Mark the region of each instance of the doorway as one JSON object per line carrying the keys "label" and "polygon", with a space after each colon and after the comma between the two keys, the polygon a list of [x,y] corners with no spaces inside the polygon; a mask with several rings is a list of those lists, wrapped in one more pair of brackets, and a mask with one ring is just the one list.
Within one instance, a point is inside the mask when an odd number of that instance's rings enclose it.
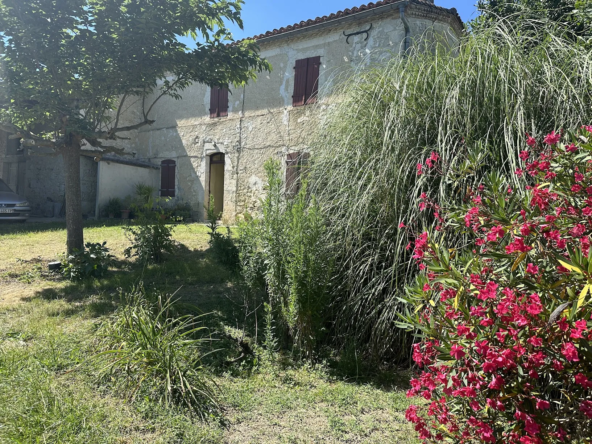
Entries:
{"label": "doorway", "polygon": [[225,159],[225,155],[221,153],[210,155],[210,162],[209,185],[210,195],[214,197],[214,207],[216,215],[221,216],[224,210],[224,181]]}

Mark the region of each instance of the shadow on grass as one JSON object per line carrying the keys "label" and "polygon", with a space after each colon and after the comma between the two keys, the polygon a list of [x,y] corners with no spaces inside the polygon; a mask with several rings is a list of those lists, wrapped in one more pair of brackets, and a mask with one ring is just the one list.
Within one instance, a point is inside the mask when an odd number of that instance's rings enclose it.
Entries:
{"label": "shadow on grass", "polygon": [[[55,231],[61,231],[66,229],[66,223],[62,221],[15,223],[10,223],[6,221],[0,221],[0,235],[11,234],[20,234],[39,233]],[[103,220],[84,220],[84,228],[91,228],[127,226],[129,221],[118,219],[107,219]]]}
{"label": "shadow on grass", "polygon": [[103,279],[89,279],[79,282],[62,281],[63,285],[40,289],[31,297],[23,299],[30,301],[37,298],[48,300],[64,300],[72,305],[71,314],[74,315],[83,311],[90,311],[91,315],[102,316],[115,309],[124,294],[142,285],[149,295],[164,294],[175,294],[179,308],[189,312],[203,313],[217,311],[223,317],[241,311],[234,307],[232,302],[234,295],[233,274],[220,265],[214,260],[210,251],[193,250],[184,245],[180,244],[174,254],[168,256],[161,264],[144,264],[129,260],[117,261]]}

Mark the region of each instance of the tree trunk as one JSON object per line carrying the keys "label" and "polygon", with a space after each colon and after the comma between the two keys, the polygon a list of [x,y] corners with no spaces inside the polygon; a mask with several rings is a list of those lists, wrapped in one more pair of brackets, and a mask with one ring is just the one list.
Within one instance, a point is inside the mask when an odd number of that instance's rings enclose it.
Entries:
{"label": "tree trunk", "polygon": [[84,246],[81,189],[80,166],[80,143],[74,136],[71,143],[62,149],[62,154],[64,165],[65,179],[66,214],[67,236],[67,250],[68,254],[72,253],[76,250],[82,250]]}

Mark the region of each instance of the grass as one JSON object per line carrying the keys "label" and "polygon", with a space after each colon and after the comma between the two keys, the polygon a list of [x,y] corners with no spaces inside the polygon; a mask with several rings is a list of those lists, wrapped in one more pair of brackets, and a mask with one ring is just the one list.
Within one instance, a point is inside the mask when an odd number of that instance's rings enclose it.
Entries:
{"label": "grass", "polygon": [[[405,373],[376,374],[372,377],[354,378],[331,360],[322,365],[313,366],[294,361],[290,356],[276,355],[272,359],[262,352],[235,365],[225,362],[241,354],[236,344],[215,333],[222,330],[249,337],[261,336],[261,318],[245,308],[241,293],[233,282],[231,274],[214,262],[207,248],[206,226],[196,224],[177,226],[173,236],[179,244],[178,253],[163,264],[145,267],[135,265],[123,259],[123,249],[129,245],[120,225],[92,223],[84,230],[88,241],[106,241],[119,261],[104,280],[70,283],[46,272],[47,263],[55,259],[65,246],[65,229],[59,224],[0,225],[0,442],[137,443],[201,442],[208,443],[276,443],[343,442],[354,443],[415,442],[411,427],[404,421],[404,412],[409,404],[404,393],[408,379]],[[142,280],[148,292],[171,293],[179,289],[178,310],[194,313],[212,313],[206,317],[211,336],[218,340],[210,342],[211,349],[222,349],[204,361],[213,381],[219,388],[220,415],[202,421],[188,408],[162,405],[147,397],[137,397],[132,401],[117,390],[119,381],[99,380],[96,360],[91,359],[99,348],[98,332],[121,303],[120,290],[127,291]]]}

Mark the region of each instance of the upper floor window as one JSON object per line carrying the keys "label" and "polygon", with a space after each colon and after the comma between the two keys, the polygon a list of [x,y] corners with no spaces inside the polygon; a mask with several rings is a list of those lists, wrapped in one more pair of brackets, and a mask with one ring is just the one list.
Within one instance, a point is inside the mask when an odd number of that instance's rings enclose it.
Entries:
{"label": "upper floor window", "polygon": [[161,178],[160,197],[175,197],[176,185],[176,162],[173,160],[165,160],[161,162]]}
{"label": "upper floor window", "polygon": [[210,117],[213,118],[224,117],[228,116],[229,92],[227,88],[211,87],[210,113]]}
{"label": "upper floor window", "polygon": [[295,79],[293,101],[293,106],[302,106],[306,104],[316,103],[318,93],[321,56],[309,58],[296,61],[295,72]]}

